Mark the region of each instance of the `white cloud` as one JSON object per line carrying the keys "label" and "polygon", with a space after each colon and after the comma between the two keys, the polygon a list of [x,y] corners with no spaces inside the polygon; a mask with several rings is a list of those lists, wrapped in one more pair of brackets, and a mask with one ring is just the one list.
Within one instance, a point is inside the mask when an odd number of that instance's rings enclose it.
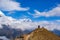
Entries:
{"label": "white cloud", "polygon": [[25,8],[21,7],[21,4],[12,0],[0,0],[0,9],[4,11],[15,11],[13,10],[21,11],[25,11],[29,9],[30,8]]}
{"label": "white cloud", "polygon": [[[23,31],[27,29],[29,30],[37,28],[38,25],[41,25],[42,28],[42,26],[48,29],[48,30],[54,30],[54,29],[57,29],[60,30],[60,22],[59,21],[45,21],[45,20],[44,21],[34,22],[31,19],[28,18],[28,19],[27,18],[26,19],[19,19],[19,20],[13,18],[8,16],[5,16],[4,13],[1,12],[0,10],[0,13],[2,15],[0,18],[0,28],[2,28],[2,24],[5,24],[5,25],[10,25],[11,28],[24,30]],[[3,14],[3,15],[2,15]]]}
{"label": "white cloud", "polygon": [[58,22],[60,22],[60,20],[55,20]]}
{"label": "white cloud", "polygon": [[33,15],[34,18],[35,16],[35,18],[43,16],[46,17],[58,16],[60,16],[60,6],[58,6],[49,11],[45,12],[46,11],[42,12],[38,11],[39,10],[34,10],[35,14],[31,14],[30,12],[27,12],[31,15]]}

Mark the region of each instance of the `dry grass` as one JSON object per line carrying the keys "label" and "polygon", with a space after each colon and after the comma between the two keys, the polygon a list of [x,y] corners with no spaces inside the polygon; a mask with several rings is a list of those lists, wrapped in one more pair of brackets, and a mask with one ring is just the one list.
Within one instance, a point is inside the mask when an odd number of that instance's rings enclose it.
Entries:
{"label": "dry grass", "polygon": [[44,28],[38,28],[33,31],[33,35],[29,37],[29,40],[60,40],[60,38],[56,35],[49,31]]}

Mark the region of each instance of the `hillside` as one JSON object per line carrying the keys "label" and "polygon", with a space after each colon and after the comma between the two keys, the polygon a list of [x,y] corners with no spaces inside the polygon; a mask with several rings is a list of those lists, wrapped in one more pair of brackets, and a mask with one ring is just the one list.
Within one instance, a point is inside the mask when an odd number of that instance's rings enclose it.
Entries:
{"label": "hillside", "polygon": [[24,37],[26,38],[23,40],[60,40],[60,38],[56,35],[44,28],[38,28],[34,30],[31,32],[31,33]]}

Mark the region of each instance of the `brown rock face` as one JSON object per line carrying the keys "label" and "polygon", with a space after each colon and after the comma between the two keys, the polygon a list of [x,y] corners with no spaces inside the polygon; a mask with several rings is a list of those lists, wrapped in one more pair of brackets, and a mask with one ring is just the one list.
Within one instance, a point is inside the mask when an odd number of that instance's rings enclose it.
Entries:
{"label": "brown rock face", "polygon": [[60,38],[56,35],[44,28],[38,28],[36,29],[32,32],[24,37],[24,40],[60,40]]}

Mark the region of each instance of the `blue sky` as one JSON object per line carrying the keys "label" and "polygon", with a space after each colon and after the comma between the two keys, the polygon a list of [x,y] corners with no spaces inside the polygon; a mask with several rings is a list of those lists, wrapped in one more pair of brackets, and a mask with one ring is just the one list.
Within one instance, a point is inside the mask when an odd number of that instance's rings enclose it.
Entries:
{"label": "blue sky", "polygon": [[[0,19],[0,25],[3,24],[11,25],[9,26],[13,28],[18,28],[19,30],[19,28],[23,30],[29,29],[27,30],[35,28],[39,25],[41,25],[42,28],[42,26],[50,30],[54,30],[55,29],[60,30],[60,0],[0,0],[0,16],[2,16]],[[2,27],[1,25],[0,27]]]}
{"label": "blue sky", "polygon": [[[12,0],[13,2],[16,2],[19,3],[19,6],[23,8],[26,8],[27,9],[28,8],[29,9],[24,11],[23,10],[10,10],[10,11],[7,10],[7,11],[3,9],[3,10],[0,8],[5,13],[5,15],[13,17],[13,18],[20,19],[20,18],[30,18],[33,21],[47,20],[47,21],[60,20],[60,16],[49,16],[49,17],[45,17],[45,16],[39,16],[39,17],[35,17],[32,15],[31,14],[35,14],[35,11],[34,10],[40,11],[39,12],[48,12],[54,9],[54,8],[56,8],[57,6],[60,5],[60,0]],[[1,4],[2,5],[2,4]],[[9,5],[8,5],[9,6]],[[14,5],[15,6],[15,5]],[[12,8],[11,9],[12,9]],[[29,14],[30,13],[30,14]]]}
{"label": "blue sky", "polygon": [[31,9],[29,10],[33,10],[36,9],[40,11],[45,11],[46,9],[49,10],[56,6],[56,5],[60,3],[60,1],[58,0],[18,0],[16,1],[21,2],[23,8],[24,7],[30,7]]}

